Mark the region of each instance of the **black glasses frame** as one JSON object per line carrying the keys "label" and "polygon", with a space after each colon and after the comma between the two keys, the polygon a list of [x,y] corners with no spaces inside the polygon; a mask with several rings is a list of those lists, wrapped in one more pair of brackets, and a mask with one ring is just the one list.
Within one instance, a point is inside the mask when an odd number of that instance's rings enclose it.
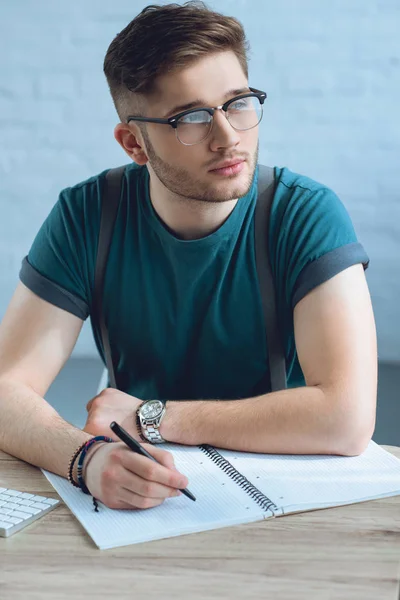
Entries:
{"label": "black glasses frame", "polygon": [[221,109],[226,112],[231,103],[245,97],[257,97],[262,105],[267,97],[266,92],[249,87],[252,93],[244,93],[229,100],[221,106],[213,107],[200,107],[187,110],[179,113],[167,119],[159,118],[150,118],[134,116],[128,116],[126,122],[134,121],[149,122],[171,125],[172,128],[177,129],[178,125],[178,119],[187,114],[201,110],[209,113],[213,117],[216,110]]}

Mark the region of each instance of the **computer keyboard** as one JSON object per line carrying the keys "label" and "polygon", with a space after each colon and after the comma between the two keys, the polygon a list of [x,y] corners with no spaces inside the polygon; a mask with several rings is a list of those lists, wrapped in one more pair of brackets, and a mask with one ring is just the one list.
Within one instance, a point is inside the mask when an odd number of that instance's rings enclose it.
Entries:
{"label": "computer keyboard", "polygon": [[59,500],[22,492],[15,490],[0,487],[0,537],[8,537],[12,535],[23,528],[44,515],[60,504]]}

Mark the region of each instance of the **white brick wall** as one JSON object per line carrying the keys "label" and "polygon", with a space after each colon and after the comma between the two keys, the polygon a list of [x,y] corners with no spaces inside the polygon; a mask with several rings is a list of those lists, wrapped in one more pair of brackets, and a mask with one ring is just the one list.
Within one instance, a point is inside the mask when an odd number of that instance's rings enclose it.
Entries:
{"label": "white brick wall", "polygon": [[[250,84],[269,92],[265,113],[260,128],[260,162],[283,165],[324,182],[338,193],[350,212],[359,237],[370,255],[371,263],[367,276],[372,296],[379,337],[379,355],[382,360],[400,360],[400,33],[400,0],[241,0],[216,0],[207,4],[223,13],[235,15],[244,25],[251,44]],[[0,318],[4,313],[17,282],[21,259],[26,254],[37,231],[56,200],[60,190],[106,168],[126,162],[127,158],[112,137],[116,116],[102,71],[104,55],[111,40],[148,2],[121,0],[115,3],[98,0],[64,2],[19,0],[1,4],[0,28]],[[87,323],[75,349],[75,355],[96,353]]]}

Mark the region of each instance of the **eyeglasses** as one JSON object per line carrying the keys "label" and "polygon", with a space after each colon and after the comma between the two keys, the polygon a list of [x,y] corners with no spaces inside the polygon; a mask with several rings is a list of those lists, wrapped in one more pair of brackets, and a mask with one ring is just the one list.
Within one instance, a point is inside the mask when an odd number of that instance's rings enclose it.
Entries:
{"label": "eyeglasses", "polygon": [[188,146],[197,144],[205,140],[210,133],[214,122],[214,113],[217,109],[225,111],[227,119],[233,128],[240,131],[248,130],[257,126],[261,121],[263,114],[263,105],[267,95],[265,92],[250,87],[251,93],[242,94],[231,99],[221,106],[210,108],[205,107],[187,110],[171,117],[167,119],[155,118],[149,118],[137,116],[127,116],[127,123],[134,121],[150,122],[170,125],[175,131],[177,139],[183,144]]}

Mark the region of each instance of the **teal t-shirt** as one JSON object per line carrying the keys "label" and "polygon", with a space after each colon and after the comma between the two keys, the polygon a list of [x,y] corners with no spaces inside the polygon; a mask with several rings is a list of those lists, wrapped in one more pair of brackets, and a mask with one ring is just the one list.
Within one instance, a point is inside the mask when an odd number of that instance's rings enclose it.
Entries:
{"label": "teal t-shirt", "polygon": [[[160,219],[152,206],[149,194],[149,173],[146,167],[133,163],[126,168],[105,280],[103,307],[109,334],[118,389],[142,399],[186,400],[203,399],[235,399],[255,396],[270,391],[266,336],[255,259],[253,218],[257,196],[258,166],[249,193],[240,198],[228,218],[215,232],[196,240],[179,240]],[[315,287],[352,265],[362,263],[366,269],[370,260],[357,238],[349,215],[341,201],[329,188],[285,168],[275,167],[276,189],[271,209],[269,243],[272,271],[276,288],[278,320],[284,344],[288,387],[305,386],[305,381],[297,357],[294,335],[293,310],[296,303]],[[107,170],[98,175],[64,190],[37,234],[27,257],[22,261],[20,280],[35,293],[47,301],[84,319],[90,316],[101,211],[101,192]],[[104,362],[101,338],[97,323],[92,321],[95,343]]]}

